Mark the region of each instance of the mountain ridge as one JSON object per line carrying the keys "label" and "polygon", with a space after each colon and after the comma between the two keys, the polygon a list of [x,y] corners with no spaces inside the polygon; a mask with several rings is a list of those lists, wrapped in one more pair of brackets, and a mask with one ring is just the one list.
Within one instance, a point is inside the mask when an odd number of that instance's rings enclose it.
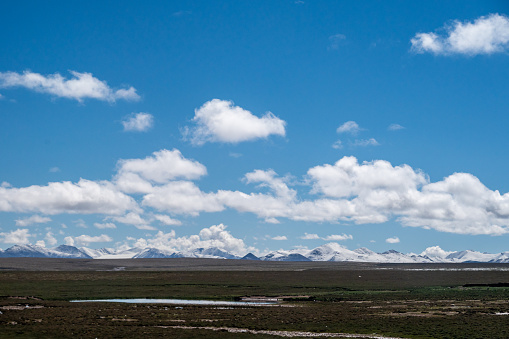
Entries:
{"label": "mountain ridge", "polygon": [[470,250],[456,251],[444,251],[439,246],[429,247],[420,254],[409,253],[405,254],[392,249],[381,253],[377,253],[365,247],[351,250],[337,243],[328,243],[312,249],[284,250],[273,251],[263,255],[257,256],[252,253],[247,253],[243,255],[237,255],[216,247],[191,249],[182,251],[176,251],[151,247],[116,250],[107,248],[95,249],[65,245],[49,248],[28,244],[17,244],[5,250],[0,250],[0,257],[74,258],[89,259],[123,259],[154,258],[201,258],[258,260],[269,261],[324,261],[349,262],[398,263],[509,263],[509,252],[503,252],[495,254],[485,253]]}

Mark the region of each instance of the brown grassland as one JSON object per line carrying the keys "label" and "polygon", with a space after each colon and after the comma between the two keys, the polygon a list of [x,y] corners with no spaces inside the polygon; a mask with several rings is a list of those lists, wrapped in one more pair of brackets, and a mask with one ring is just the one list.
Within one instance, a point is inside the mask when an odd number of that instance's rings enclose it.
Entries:
{"label": "brown grassland", "polygon": [[[0,338],[141,338],[157,337],[180,338],[277,338],[274,333],[261,331],[312,332],[311,337],[326,333],[344,333],[411,338],[509,338],[509,264],[384,264],[305,262],[258,262],[234,260],[188,259],[87,260],[71,259],[0,258]],[[164,304],[71,303],[73,299],[144,298],[236,300],[244,296],[282,296],[309,296],[285,301],[276,306],[188,306]],[[259,332],[239,333],[233,329],[247,329]]]}

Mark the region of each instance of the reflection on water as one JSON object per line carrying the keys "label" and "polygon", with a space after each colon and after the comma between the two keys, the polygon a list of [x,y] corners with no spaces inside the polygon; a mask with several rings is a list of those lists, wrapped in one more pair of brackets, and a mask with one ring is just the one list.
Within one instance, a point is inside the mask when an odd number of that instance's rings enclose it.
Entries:
{"label": "reflection on water", "polygon": [[263,305],[274,305],[278,302],[256,302],[234,301],[222,301],[200,300],[171,299],[100,299],[98,300],[72,300],[69,302],[106,302],[129,303],[149,303],[168,304],[191,305],[219,305],[223,306],[228,305],[252,306]]}

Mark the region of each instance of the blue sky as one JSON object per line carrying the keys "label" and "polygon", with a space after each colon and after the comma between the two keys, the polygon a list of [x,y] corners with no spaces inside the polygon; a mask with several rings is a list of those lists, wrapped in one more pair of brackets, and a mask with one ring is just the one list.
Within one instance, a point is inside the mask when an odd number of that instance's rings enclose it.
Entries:
{"label": "blue sky", "polygon": [[9,2],[1,10],[0,82],[0,249],[18,242],[51,246],[64,243],[98,248],[147,244],[153,246],[194,246],[208,240],[237,252],[314,247],[333,240],[351,249],[364,246],[376,251],[395,250],[418,253],[435,244],[446,250],[506,251],[509,228],[509,183],[507,176],[509,67],[509,4],[505,1],[386,1],[344,2],[306,1],[273,1],[85,2]]}

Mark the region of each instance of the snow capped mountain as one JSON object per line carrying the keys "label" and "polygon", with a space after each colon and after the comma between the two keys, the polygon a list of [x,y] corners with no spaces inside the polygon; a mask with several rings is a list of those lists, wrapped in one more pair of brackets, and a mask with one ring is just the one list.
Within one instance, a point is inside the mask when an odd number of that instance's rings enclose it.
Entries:
{"label": "snow capped mountain", "polygon": [[23,257],[56,258],[113,259],[170,258],[204,258],[279,261],[326,261],[349,262],[398,263],[461,263],[470,262],[509,263],[509,252],[495,254],[483,253],[469,250],[453,252],[444,251],[439,246],[429,247],[420,254],[405,254],[394,250],[390,250],[382,253],[377,253],[365,247],[351,250],[337,243],[328,243],[310,250],[304,249],[288,250],[279,250],[268,253],[264,256],[258,257],[251,253],[246,254],[243,258],[216,247],[204,248],[197,248],[176,252],[170,250],[158,248],[134,248],[114,250],[110,248],[92,249],[84,247],[78,248],[73,246],[63,245],[50,249],[35,245],[14,245],[4,251],[0,250],[0,257]]}
{"label": "snow capped mountain", "polygon": [[482,253],[478,252],[469,250],[454,252],[448,255],[446,258],[450,262],[488,262],[496,258],[498,254],[494,254]]}
{"label": "snow capped mountain", "polygon": [[50,257],[50,252],[46,249],[42,247],[33,245],[15,245],[11,247],[0,253],[0,257]]}
{"label": "snow capped mountain", "polygon": [[509,252],[505,252],[498,254],[495,258],[490,261],[490,262],[495,263],[509,263]]}
{"label": "snow capped mountain", "polygon": [[271,252],[264,256],[260,258],[261,260],[268,261],[310,261],[312,260],[303,255],[304,254],[306,253],[301,250],[293,250],[287,251],[283,250],[279,250],[277,251]]}
{"label": "snow capped mountain", "polygon": [[75,258],[81,258],[92,259],[92,256],[89,255],[81,249],[79,249],[73,246],[63,245],[61,245],[53,249],[52,253],[54,253],[55,257],[59,257],[62,255],[67,255],[68,257]]}
{"label": "snow capped mountain", "polygon": [[306,253],[306,257],[307,257],[313,261],[337,261],[332,259],[337,254],[344,252],[352,252],[337,243],[329,243],[318,247]]}
{"label": "snow capped mountain", "polygon": [[143,258],[177,258],[181,256],[175,256],[175,253],[162,250],[154,248],[146,248],[139,253],[134,255],[132,258],[134,259]]}

